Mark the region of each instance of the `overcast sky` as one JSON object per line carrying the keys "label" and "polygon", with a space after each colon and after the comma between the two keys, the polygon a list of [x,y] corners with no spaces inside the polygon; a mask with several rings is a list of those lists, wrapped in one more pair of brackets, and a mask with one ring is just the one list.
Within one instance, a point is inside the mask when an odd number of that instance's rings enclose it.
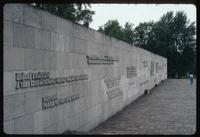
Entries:
{"label": "overcast sky", "polygon": [[184,11],[187,15],[188,19],[192,22],[195,21],[196,23],[196,8],[194,5],[190,4],[142,4],[91,4],[91,10],[95,10],[95,14],[93,17],[93,21],[90,25],[90,28],[97,30],[100,26],[104,25],[107,21],[113,19],[117,19],[122,27],[123,25],[124,27],[125,22],[129,22],[133,23],[135,28],[140,22],[147,22],[152,20],[154,21],[158,21],[162,15],[163,15],[169,11],[174,11],[174,13],[177,11]]}

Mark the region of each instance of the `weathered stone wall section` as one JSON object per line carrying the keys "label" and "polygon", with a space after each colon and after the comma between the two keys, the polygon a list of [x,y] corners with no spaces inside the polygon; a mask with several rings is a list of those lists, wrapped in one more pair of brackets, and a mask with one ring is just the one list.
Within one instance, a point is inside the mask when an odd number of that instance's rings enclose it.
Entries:
{"label": "weathered stone wall section", "polygon": [[[4,132],[10,134],[57,134],[62,133],[67,130],[88,131],[92,129],[119,111],[134,100],[143,94],[145,90],[149,90],[159,83],[163,80],[167,79],[167,60],[164,58],[137,47],[131,47],[126,43],[93,30],[71,22],[46,12],[21,4],[6,4],[4,7],[3,35],[4,79],[3,101],[4,119]],[[16,74],[25,73],[49,72],[50,78],[58,78],[84,74],[88,76],[86,80],[43,86],[16,89]],[[78,95],[78,99],[70,102],[61,104],[47,109],[43,109],[42,101],[52,95],[56,96],[59,99]],[[87,64],[87,56],[93,56],[108,56],[120,60],[108,65],[102,64]],[[156,72],[156,65],[154,65],[154,75],[151,76],[151,62],[158,63],[158,66],[164,66]],[[110,83],[114,83],[113,87],[107,87]],[[128,70],[128,77],[127,75],[127,67],[132,68]]]}

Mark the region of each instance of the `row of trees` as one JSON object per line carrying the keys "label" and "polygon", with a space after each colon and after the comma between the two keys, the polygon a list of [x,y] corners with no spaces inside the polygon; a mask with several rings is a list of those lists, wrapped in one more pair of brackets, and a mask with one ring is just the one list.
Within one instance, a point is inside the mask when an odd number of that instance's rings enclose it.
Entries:
{"label": "row of trees", "polygon": [[195,24],[194,22],[190,23],[185,13],[181,11],[174,13],[172,12],[168,12],[161,17],[159,21],[155,22],[152,21],[148,22],[144,22],[133,28],[133,24],[128,22],[122,27],[117,20],[110,20],[104,25],[99,27],[98,31],[106,34],[107,35],[112,36],[116,38],[124,41],[132,45],[140,47],[167,58],[168,60],[168,77],[174,77],[177,73],[181,76],[186,76],[187,73],[191,72],[195,74],[196,72],[196,40],[195,36],[196,32]]}

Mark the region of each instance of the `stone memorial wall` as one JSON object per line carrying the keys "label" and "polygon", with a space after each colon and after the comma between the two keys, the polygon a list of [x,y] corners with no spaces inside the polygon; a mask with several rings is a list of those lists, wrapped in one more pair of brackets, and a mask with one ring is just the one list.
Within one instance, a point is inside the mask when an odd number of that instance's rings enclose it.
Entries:
{"label": "stone memorial wall", "polygon": [[5,4],[3,11],[3,70],[3,126],[4,132],[8,134],[61,134],[67,130],[80,131],[89,131],[122,109],[144,93],[145,90],[149,90],[167,78],[167,59],[149,52],[143,49],[131,46],[124,42],[107,36],[102,33],[96,31],[71,22],[41,10],[33,8],[24,4]]}

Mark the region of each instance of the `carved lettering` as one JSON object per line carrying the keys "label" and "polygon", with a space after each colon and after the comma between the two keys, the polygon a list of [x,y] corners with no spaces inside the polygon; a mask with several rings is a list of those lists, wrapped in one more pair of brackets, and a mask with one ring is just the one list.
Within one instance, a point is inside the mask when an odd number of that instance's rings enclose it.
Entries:
{"label": "carved lettering", "polygon": [[91,55],[93,56],[86,56],[87,60],[87,63],[90,64],[97,64],[95,65],[99,64],[103,64],[106,65],[113,64],[115,60],[116,61],[119,61],[119,59],[114,59],[113,57],[107,56],[97,56]]}
{"label": "carved lettering", "polygon": [[137,77],[136,67],[134,66],[131,66],[127,67],[127,78]]}
{"label": "carved lettering", "polygon": [[60,105],[67,103],[73,102],[74,101],[78,99],[79,99],[79,95],[74,95],[63,98],[57,98],[57,96],[55,93],[54,95],[43,97],[42,98],[42,109],[47,109]]}
{"label": "carved lettering", "polygon": [[50,78],[49,75],[50,75],[49,72],[42,72],[32,73],[28,73],[26,74],[22,72],[23,73],[17,73],[15,74],[16,86],[15,88],[18,89],[20,89],[32,87],[45,86],[58,84],[62,84],[71,82],[87,80],[88,79],[88,75],[83,75],[85,74],[70,76],[66,77],[62,77]]}

